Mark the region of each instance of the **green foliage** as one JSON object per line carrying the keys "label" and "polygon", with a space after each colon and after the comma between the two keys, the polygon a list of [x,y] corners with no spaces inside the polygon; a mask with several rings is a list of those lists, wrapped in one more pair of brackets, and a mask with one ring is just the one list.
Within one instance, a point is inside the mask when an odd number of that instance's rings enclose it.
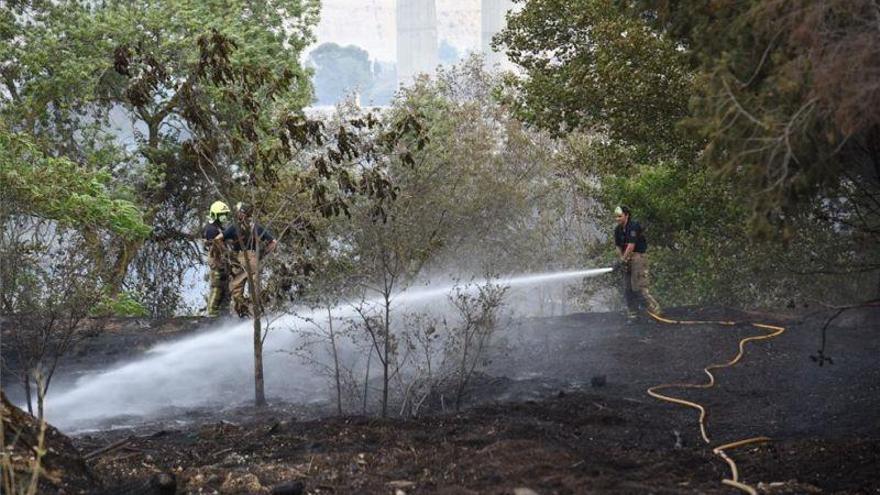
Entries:
{"label": "green foliage", "polygon": [[91,311],[91,316],[96,317],[106,316],[127,317],[144,317],[149,316],[149,312],[145,306],[141,303],[132,295],[128,293],[121,293],[114,296],[106,295],[101,299]]}
{"label": "green foliage", "polygon": [[510,15],[506,29],[495,38],[495,46],[506,51],[509,58],[525,70],[525,77],[510,76],[509,83],[517,90],[509,97],[521,119],[557,134],[580,130],[604,133],[613,139],[644,147],[642,151],[652,156],[659,153],[676,154],[687,150],[687,138],[676,129],[677,122],[686,115],[691,81],[683,53],[672,39],[654,29],[646,22],[619,8],[618,3],[610,0],[529,0],[521,11]]}
{"label": "green foliage", "polygon": [[[312,39],[311,28],[317,21],[318,0],[272,0],[254,3],[241,0],[217,3],[191,0],[82,2],[67,0],[56,2],[28,2],[18,5],[15,16],[5,11],[0,21],[0,52],[3,90],[0,94],[0,114],[11,132],[28,134],[41,155],[69,161],[97,176],[109,191],[124,191],[153,230],[152,235],[90,236],[87,247],[104,267],[103,280],[119,291],[127,279],[174,280],[156,272],[156,267],[139,259],[147,242],[186,261],[163,266],[162,270],[184,270],[194,261],[189,236],[203,220],[201,210],[216,199],[217,187],[206,176],[228,190],[245,181],[261,164],[261,151],[272,152],[273,141],[267,136],[257,136],[254,130],[276,123],[278,114],[298,113],[311,99],[310,73],[299,64],[301,52]],[[93,214],[95,210],[116,210],[120,222],[133,212],[124,210],[121,203],[108,204],[87,197],[77,199],[77,213]],[[43,179],[21,176],[23,182]]]}
{"label": "green foliage", "polygon": [[[268,296],[280,305],[294,300],[301,302],[305,291],[346,285],[338,273],[351,265],[347,240],[355,229],[350,225],[354,216],[367,225],[385,225],[400,191],[388,171],[392,163],[412,168],[414,151],[425,146],[422,118],[416,111],[382,119],[358,109],[350,109],[328,122],[305,119],[297,115],[281,114],[277,124],[269,123],[259,134],[272,140],[267,144],[265,138],[256,138],[262,150],[257,173],[251,173],[247,185],[230,191],[234,198],[244,198],[255,207],[258,220],[273,231],[287,252],[272,256],[272,276],[263,282]],[[308,298],[317,301],[322,298],[307,294]]]}
{"label": "green foliage", "polygon": [[600,194],[607,205],[622,204],[629,206],[645,228],[654,245],[666,246],[674,244],[677,234],[699,230],[702,236],[720,239],[730,235],[731,231],[738,230],[744,217],[744,208],[738,204],[727,186],[705,170],[697,169],[689,170],[679,164],[663,163],[642,167],[632,176],[606,175]]}
{"label": "green foliage", "polygon": [[433,272],[481,273],[487,270],[506,273],[527,270],[541,271],[555,266],[579,263],[572,254],[585,246],[580,231],[566,230],[562,223],[579,220],[571,208],[574,193],[567,180],[554,174],[559,147],[547,134],[525,128],[493,95],[500,79],[483,70],[482,59],[472,57],[456,67],[441,69],[433,80],[424,79],[403,90],[391,110],[391,116],[417,113],[424,116],[427,139],[426,145],[413,151],[414,167],[395,162],[390,172],[399,191],[386,224],[361,227],[358,231],[376,238],[354,240],[351,244],[367,248],[395,245],[400,259],[409,259],[405,273],[412,274],[424,269]]}
{"label": "green foliage", "polygon": [[23,134],[11,134],[0,129],[0,186],[15,204],[19,214],[28,214],[56,221],[61,226],[82,229],[104,229],[127,239],[144,239],[150,232],[150,227],[146,225],[138,208],[128,200],[118,198],[109,190],[110,176],[106,172],[89,170],[66,159],[47,156]]}
{"label": "green foliage", "polygon": [[[562,162],[561,169],[603,207],[596,221],[604,222],[615,204],[628,204],[647,229],[659,294],[673,302],[767,305],[776,298],[825,297],[836,300],[838,295],[824,290],[818,280],[843,281],[833,273],[877,270],[876,250],[858,247],[866,235],[875,246],[880,224],[880,153],[875,145],[880,119],[873,103],[880,93],[869,79],[880,32],[864,19],[875,17],[876,7],[867,1],[790,2],[785,0],[731,2],[667,1],[618,2],[598,0],[529,0],[494,42],[525,70],[522,76],[508,76],[509,100],[523,120],[566,137],[575,159]],[[877,290],[868,276],[849,280],[855,286]],[[809,266],[813,279],[802,277],[800,268]],[[847,62],[850,58],[866,61],[863,65]]]}
{"label": "green foliage", "polygon": [[[806,2],[773,0],[711,3],[699,1],[666,2],[660,1],[641,2],[660,27],[687,48],[696,75],[689,126],[706,144],[702,159],[739,185],[752,211],[750,223],[755,232],[771,237],[780,224],[790,236],[794,219],[805,210],[812,210],[818,202],[838,196],[849,197],[856,208],[874,212],[872,204],[880,194],[880,152],[874,144],[880,136],[880,92],[874,76],[880,62],[877,56],[880,36],[876,23],[877,4],[870,0],[825,0]],[[856,221],[863,232],[876,234],[880,220],[875,212]],[[854,182],[862,192],[858,197],[841,185]],[[844,215],[833,220],[853,221]],[[865,195],[875,199],[864,202]]]}

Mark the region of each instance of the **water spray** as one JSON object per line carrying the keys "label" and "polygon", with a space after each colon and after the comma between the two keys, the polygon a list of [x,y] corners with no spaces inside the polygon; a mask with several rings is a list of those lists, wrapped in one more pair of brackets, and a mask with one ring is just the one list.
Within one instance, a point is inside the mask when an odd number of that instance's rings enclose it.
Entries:
{"label": "water spray", "polygon": [[[109,418],[118,418],[121,425],[147,417],[162,414],[167,407],[172,414],[201,407],[224,408],[246,403],[253,383],[252,369],[252,322],[225,322],[218,328],[196,335],[155,345],[136,360],[111,366],[100,372],[81,377],[71,388],[47,396],[47,415],[50,421],[62,428],[81,431]],[[286,352],[296,345],[297,333],[288,331],[271,331],[266,339],[264,353],[266,389],[271,396],[303,403],[315,402],[315,392],[326,386],[325,379]],[[457,286],[464,292],[474,292],[487,282],[515,289],[567,282],[608,273],[612,268],[595,268],[568,271],[511,276],[488,280],[474,280],[467,284],[443,284],[438,287],[413,288],[391,295],[392,308],[397,311],[427,306],[434,308],[444,303],[449,292]],[[315,311],[309,310],[279,318],[273,325],[291,328],[308,321],[320,323],[327,320],[327,308]],[[353,318],[358,315],[352,302],[331,308],[332,318]],[[362,302],[368,304],[382,304],[384,299],[374,298]]]}

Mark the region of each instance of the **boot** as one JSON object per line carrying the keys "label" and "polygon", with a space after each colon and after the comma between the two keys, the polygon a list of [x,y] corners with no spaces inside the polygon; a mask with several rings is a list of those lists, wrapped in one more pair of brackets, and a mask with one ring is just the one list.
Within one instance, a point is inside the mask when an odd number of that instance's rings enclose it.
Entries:
{"label": "boot", "polygon": [[234,304],[234,310],[238,317],[242,318],[246,318],[250,316],[250,311],[249,306],[246,301],[241,300],[237,300]]}
{"label": "boot", "polygon": [[654,297],[653,297],[646,288],[643,292],[642,297],[645,303],[647,311],[657,316],[662,316],[662,308]]}

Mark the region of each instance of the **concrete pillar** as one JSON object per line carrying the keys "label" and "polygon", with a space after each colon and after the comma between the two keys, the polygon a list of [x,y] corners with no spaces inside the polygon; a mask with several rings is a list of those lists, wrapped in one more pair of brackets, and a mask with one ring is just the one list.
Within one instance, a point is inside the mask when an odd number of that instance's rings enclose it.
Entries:
{"label": "concrete pillar", "polygon": [[481,0],[481,46],[486,62],[486,66],[490,69],[498,67],[505,68],[509,64],[503,53],[499,53],[492,50],[491,45],[492,37],[497,33],[504,29],[506,24],[505,17],[508,11],[512,9],[514,5],[512,0]]}
{"label": "concrete pillar", "polygon": [[438,47],[437,18],[435,0],[397,0],[396,12],[397,28],[397,71],[399,84],[410,84],[414,77],[421,73],[433,74],[438,63]]}

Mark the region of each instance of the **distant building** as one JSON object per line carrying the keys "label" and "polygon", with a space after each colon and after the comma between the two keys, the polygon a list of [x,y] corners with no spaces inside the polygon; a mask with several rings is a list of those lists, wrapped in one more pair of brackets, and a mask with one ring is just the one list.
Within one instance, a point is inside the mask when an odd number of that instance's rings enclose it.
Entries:
{"label": "distant building", "polygon": [[493,36],[505,28],[506,24],[506,13],[514,7],[513,0],[481,0],[481,50],[485,57],[487,67],[491,69],[496,67],[503,68],[507,68],[510,64],[505,55],[501,53],[493,51],[491,44]]}
{"label": "distant building", "polygon": [[421,73],[433,74],[438,63],[438,45],[437,18],[435,0],[398,0],[396,10],[397,32],[397,71],[398,81],[403,84],[410,84],[414,77]]}

